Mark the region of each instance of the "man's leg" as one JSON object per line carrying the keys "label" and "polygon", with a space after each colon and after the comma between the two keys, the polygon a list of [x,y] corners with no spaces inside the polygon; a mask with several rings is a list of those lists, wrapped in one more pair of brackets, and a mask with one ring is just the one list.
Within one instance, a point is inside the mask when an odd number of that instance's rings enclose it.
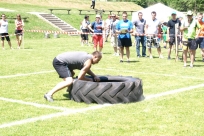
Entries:
{"label": "man's leg", "polygon": [[183,55],[184,67],[188,66],[187,65],[187,55],[188,49],[184,50],[183,51]]}
{"label": "man's leg", "polygon": [[144,36],[141,37],[142,51],[142,56],[145,57],[146,55],[146,37]]}
{"label": "man's leg", "polygon": [[140,57],[140,47],[141,37],[140,36],[136,36],[135,38],[136,42],[136,49],[137,57]]}
{"label": "man's leg", "polygon": [[193,66],[194,63],[196,50],[191,50],[190,48],[190,58],[191,62],[190,67],[194,67]]}
{"label": "man's leg", "polygon": [[3,51],[5,49],[4,46],[4,40],[1,40],[2,46]]}
{"label": "man's leg", "polygon": [[123,62],[124,48],[122,45],[120,48],[120,59],[121,57],[120,62]]}
{"label": "man's leg", "polygon": [[44,97],[49,101],[53,101],[53,97],[52,99],[53,94],[66,87],[70,86],[73,82],[73,78],[71,77],[66,77],[68,78],[63,78],[63,81],[59,83],[51,90],[47,93],[46,93]]}
{"label": "man's leg", "polygon": [[127,60],[129,63],[130,53],[129,47],[125,47],[126,51]]}
{"label": "man's leg", "polygon": [[101,34],[99,37],[98,35],[99,48],[99,52],[101,52],[102,54],[103,44],[103,36]]}

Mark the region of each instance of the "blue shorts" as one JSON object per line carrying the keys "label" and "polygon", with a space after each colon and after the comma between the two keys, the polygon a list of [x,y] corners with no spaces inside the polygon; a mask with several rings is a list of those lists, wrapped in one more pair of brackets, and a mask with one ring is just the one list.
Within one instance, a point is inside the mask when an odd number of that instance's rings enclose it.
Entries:
{"label": "blue shorts", "polygon": [[198,38],[197,37],[196,42],[199,46],[199,48],[204,49],[204,38]]}
{"label": "blue shorts", "polygon": [[72,77],[71,71],[69,69],[67,64],[58,60],[59,59],[54,58],[53,62],[53,66],[57,72],[59,76],[59,78],[63,78]]}

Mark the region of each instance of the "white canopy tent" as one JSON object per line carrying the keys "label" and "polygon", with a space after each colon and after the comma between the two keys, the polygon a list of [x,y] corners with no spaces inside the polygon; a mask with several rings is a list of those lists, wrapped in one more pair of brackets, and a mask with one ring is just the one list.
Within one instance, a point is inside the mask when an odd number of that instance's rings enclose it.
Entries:
{"label": "white canopy tent", "polygon": [[150,6],[144,9],[140,10],[136,12],[133,12],[132,17],[132,21],[135,21],[133,20],[138,19],[138,12],[142,12],[143,14],[143,18],[146,20],[151,19],[151,12],[154,11],[156,12],[156,18],[160,20],[162,22],[167,22],[169,19],[169,15],[170,17],[172,13],[174,10],[177,14],[177,17],[181,17],[179,16],[184,17],[185,15],[183,13],[176,10],[165,5],[161,3],[157,3],[157,4]]}

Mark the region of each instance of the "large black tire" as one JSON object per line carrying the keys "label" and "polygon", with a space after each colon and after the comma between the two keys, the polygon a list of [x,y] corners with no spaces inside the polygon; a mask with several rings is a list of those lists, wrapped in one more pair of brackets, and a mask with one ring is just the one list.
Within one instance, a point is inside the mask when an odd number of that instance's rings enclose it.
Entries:
{"label": "large black tire", "polygon": [[96,103],[100,104],[109,103],[115,104],[116,103],[127,103],[134,102],[138,101],[143,94],[143,89],[142,80],[138,78],[127,77],[119,76],[100,76],[98,77],[102,80],[99,82],[90,82],[76,79],[68,91],[69,91],[70,99],[71,99],[77,102],[84,102],[89,104],[92,103]]}

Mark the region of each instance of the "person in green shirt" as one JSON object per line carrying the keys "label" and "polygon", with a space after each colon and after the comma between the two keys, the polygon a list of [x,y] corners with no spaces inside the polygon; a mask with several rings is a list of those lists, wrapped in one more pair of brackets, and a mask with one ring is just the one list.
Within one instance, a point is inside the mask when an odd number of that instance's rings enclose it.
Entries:
{"label": "person in green shirt", "polygon": [[183,31],[183,55],[184,67],[188,66],[187,65],[186,62],[187,64],[187,53],[189,48],[190,54],[190,59],[191,61],[190,66],[192,69],[195,57],[195,52],[198,46],[197,47],[196,41],[195,39],[197,38],[200,30],[199,25],[198,27],[197,22],[194,18],[193,20],[193,13],[192,11],[188,11],[187,14],[187,20],[185,21],[184,22],[181,27],[180,30]]}
{"label": "person in green shirt", "polygon": [[166,36],[167,32],[167,23],[165,21],[162,26],[162,30],[163,36],[162,34],[163,38],[163,43],[165,49],[167,46],[167,34]]}

